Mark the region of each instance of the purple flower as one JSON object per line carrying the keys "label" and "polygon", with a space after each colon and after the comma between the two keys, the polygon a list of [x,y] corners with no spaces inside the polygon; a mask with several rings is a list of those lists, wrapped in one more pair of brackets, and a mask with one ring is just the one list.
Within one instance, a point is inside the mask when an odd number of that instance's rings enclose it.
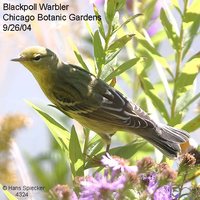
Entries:
{"label": "purple flower", "polygon": [[146,183],[147,187],[147,190],[149,194],[153,194],[158,186],[156,174],[155,172],[152,172],[148,174],[149,175],[144,174],[141,176],[141,180],[145,183]]}
{"label": "purple flower", "polygon": [[103,155],[101,161],[103,165],[108,167],[112,169],[114,171],[122,172],[135,173],[138,171],[138,167],[136,166],[128,166],[128,161],[122,158],[115,156],[111,157],[107,152],[106,155]]}
{"label": "purple flower", "polygon": [[167,184],[169,185],[165,185],[157,189],[154,194],[154,200],[173,200],[172,193],[172,188],[171,184]]}
{"label": "purple flower", "polygon": [[172,187],[172,185],[170,184],[165,185],[158,188],[158,184],[157,175],[155,172],[152,172],[148,174],[149,175],[144,174],[141,176],[141,180],[145,183],[146,183],[147,187],[147,192],[151,195],[153,195],[153,200],[174,200],[172,192],[173,192]]}
{"label": "purple flower", "polygon": [[112,198],[117,199],[116,197],[119,196],[121,196],[117,193],[125,187],[126,180],[127,181],[125,176],[122,175],[117,178],[118,179],[113,180],[113,176],[109,177],[109,173],[105,173],[103,177],[103,175],[98,174],[94,177],[90,177],[85,180],[81,181],[80,183],[82,187],[81,186],[80,200],[91,200],[96,199],[100,200]]}

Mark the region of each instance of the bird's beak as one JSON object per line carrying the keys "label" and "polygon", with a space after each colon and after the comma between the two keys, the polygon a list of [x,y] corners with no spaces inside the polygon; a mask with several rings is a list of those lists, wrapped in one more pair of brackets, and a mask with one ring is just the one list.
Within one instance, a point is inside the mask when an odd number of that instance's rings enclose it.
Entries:
{"label": "bird's beak", "polygon": [[24,57],[21,56],[17,58],[11,59],[11,61],[18,62],[26,61],[27,59]]}
{"label": "bird's beak", "polygon": [[18,62],[20,62],[20,57],[18,58],[11,59],[11,61]]}

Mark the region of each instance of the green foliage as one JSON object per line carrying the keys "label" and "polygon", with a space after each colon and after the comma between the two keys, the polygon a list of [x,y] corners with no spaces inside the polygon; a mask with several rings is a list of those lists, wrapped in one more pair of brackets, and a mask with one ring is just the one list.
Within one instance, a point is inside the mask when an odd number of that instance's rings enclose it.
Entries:
{"label": "green foliage", "polygon": [[[51,149],[50,153],[48,152],[42,153],[44,154],[39,155],[34,158],[30,158],[30,156],[28,156],[30,167],[32,171],[41,185],[45,186],[45,192],[47,192],[57,184],[59,183],[61,184],[65,184],[67,180],[67,182],[71,182],[71,180],[68,176],[70,170],[69,169],[68,165],[66,165],[67,159],[66,153],[62,151],[59,145],[53,137],[50,148]],[[43,166],[47,166],[48,164],[48,168],[47,169]]]}
{"label": "green foliage", "polygon": [[198,115],[191,120],[184,124],[182,128],[183,129],[189,132],[192,132],[200,128],[200,122],[199,124],[200,120],[200,114]]}
{"label": "green foliage", "polygon": [[[178,11],[181,20],[179,25],[170,9],[162,9],[160,13],[160,21],[162,25],[162,30],[152,37],[148,33],[144,28],[148,28],[149,20],[153,13],[156,0],[149,3],[150,9],[141,6],[140,10],[144,15],[138,14],[131,16],[125,16],[120,24],[119,13],[126,1],[111,0],[107,0],[105,4],[105,21],[97,21],[97,29],[93,31],[88,22],[86,25],[92,42],[93,50],[93,55],[92,59],[94,64],[93,68],[98,78],[100,78],[114,86],[119,87],[117,77],[121,77],[126,85],[130,82],[135,95],[135,101],[148,112],[155,112],[156,116],[171,125],[181,127],[189,132],[192,132],[200,128],[200,115],[193,112],[192,117],[189,121],[185,122],[184,119],[187,115],[188,111],[200,97],[200,93],[195,90],[195,82],[199,72],[200,58],[198,53],[190,56],[189,51],[198,33],[200,22],[200,15],[197,9],[197,0],[194,0],[190,6],[187,0],[184,1],[184,8],[181,9],[178,1],[172,1],[173,8]],[[97,167],[97,171],[101,169],[101,164],[99,161],[102,155],[105,154],[103,140],[97,135],[92,137],[90,130],[84,129],[84,137],[79,137],[79,130],[72,126],[71,131],[67,130],[48,114],[41,109],[31,103],[29,103],[43,119],[52,134],[63,152],[66,160],[69,160],[73,181],[76,176],[83,176],[86,169]],[[110,153],[130,160],[134,162],[132,157],[139,153],[142,158],[147,153],[153,153],[153,148],[148,146],[145,150],[145,141],[136,139],[128,144],[113,148],[111,148]],[[87,70],[91,69],[86,63],[74,43],[72,46],[77,59],[82,67]],[[168,44],[172,50],[168,58],[161,52],[159,47],[164,43]],[[180,176],[177,180],[177,186],[186,183]],[[94,14],[99,15],[98,8],[94,5]],[[190,173],[194,180],[195,169],[193,168]],[[38,168],[38,173],[42,174],[42,170]],[[127,141],[130,141],[131,136],[127,136]]]}
{"label": "green foliage", "polygon": [[127,61],[126,61],[117,68],[106,77],[105,80],[106,82],[109,81],[119,75],[126,71],[136,64],[137,64],[140,59],[141,58],[134,58],[132,59],[131,59]]}
{"label": "green foliage", "polygon": [[[123,146],[117,147],[110,149],[109,153],[112,155],[114,155],[125,158],[125,159],[129,159],[137,153],[146,143],[147,142],[141,139],[137,139],[128,144]],[[94,160],[88,160],[87,164],[86,164],[85,168],[97,167],[101,164],[98,162],[94,162]],[[104,151],[100,153],[95,155],[95,159],[98,160],[100,160],[103,154],[104,156],[106,152]]]}
{"label": "green foliage", "polygon": [[48,114],[43,111],[37,106],[28,101],[27,102],[40,116],[44,121],[52,134],[53,135],[55,139],[58,143],[63,151],[68,151],[69,146],[69,142],[70,134],[68,130],[67,130],[60,124],[55,120]]}
{"label": "green foliage", "polygon": [[172,45],[174,49],[178,49],[179,48],[178,43],[179,43],[179,39],[175,31],[174,29],[173,31],[173,25],[172,25],[167,17],[166,13],[165,13],[164,9],[162,9],[160,14],[160,18],[164,28],[165,32],[166,32],[167,36],[172,43]]}
{"label": "green foliage", "polygon": [[70,134],[69,151],[69,156],[71,163],[70,162],[71,168],[71,172],[72,170],[73,177],[80,176],[84,176],[84,157],[81,148],[77,133],[74,126],[72,126],[71,135]]}

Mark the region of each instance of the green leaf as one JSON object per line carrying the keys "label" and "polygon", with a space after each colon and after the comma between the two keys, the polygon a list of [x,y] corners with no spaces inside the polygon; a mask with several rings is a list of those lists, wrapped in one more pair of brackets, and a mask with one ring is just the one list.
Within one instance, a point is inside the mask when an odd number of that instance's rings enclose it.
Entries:
{"label": "green leaf", "polygon": [[193,0],[191,3],[191,4],[187,10],[186,14],[185,15],[183,20],[185,21],[183,22],[189,22],[189,21],[193,22],[194,21],[199,20],[199,14],[200,16],[199,9],[199,0]]}
{"label": "green leaf", "polygon": [[101,72],[102,65],[105,63],[105,55],[104,51],[100,37],[99,33],[97,30],[94,35],[94,39],[93,43],[94,47],[94,55],[95,57],[98,70]]}
{"label": "green leaf", "polygon": [[[114,17],[112,21],[112,24],[109,24],[110,28],[109,26],[111,32],[109,33],[108,31],[106,38],[108,39],[108,36],[111,37],[109,36],[115,37],[114,36],[114,35],[113,31],[119,27],[119,16],[120,18],[119,12],[116,12]],[[109,41],[110,39],[109,37]],[[110,33],[110,36],[109,35]]]}
{"label": "green leaf", "polygon": [[194,93],[194,89],[192,86],[191,89],[190,89],[184,93],[177,99],[176,106],[176,113],[179,114],[183,114],[183,110],[184,110],[183,108],[187,109],[189,108],[185,105],[189,105],[188,102],[190,102]]}
{"label": "green leaf", "polygon": [[[110,63],[118,54],[121,50],[120,48],[119,50],[114,52],[115,53],[107,53],[106,56],[106,60],[105,64],[108,65],[106,64],[110,64]],[[105,67],[105,66],[104,65],[104,67]]]}
{"label": "green leaf", "polygon": [[87,22],[89,21],[85,21],[86,27],[93,41],[93,39],[94,35],[91,27],[89,23]]}
{"label": "green leaf", "polygon": [[90,140],[88,148],[88,153],[89,157],[90,157],[94,156],[102,150],[105,145],[105,144],[102,139],[99,135],[94,136],[91,140]]}
{"label": "green leaf", "polygon": [[108,82],[109,81],[115,77],[121,74],[125,71],[127,70],[138,63],[141,59],[142,58],[134,58],[132,59],[131,59],[122,64],[118,67],[106,77],[104,81]]}
{"label": "green leaf", "polygon": [[200,92],[193,97],[189,99],[190,100],[182,104],[182,106],[181,106],[179,111],[183,111],[188,108],[191,104],[199,98],[200,98]]}
{"label": "green leaf", "polygon": [[[41,162],[41,159],[39,158],[37,159],[35,159],[29,160],[29,164],[31,168],[31,171],[40,183],[40,184],[45,185],[45,190],[50,190],[54,186],[53,184],[55,180],[53,180],[53,174],[46,171],[45,170]],[[44,162],[44,163],[48,162],[47,158]],[[55,174],[57,173],[55,172],[54,172]],[[49,159],[51,159],[50,157]]]}
{"label": "green leaf", "polygon": [[[154,60],[154,64],[156,68],[160,78],[162,82],[166,92],[167,97],[169,102],[171,102],[172,98],[172,95],[169,85],[167,78],[167,75],[161,65],[157,60]],[[154,44],[153,44],[151,39],[147,32],[144,29],[143,32],[145,36],[145,37],[149,44],[154,47]]]}
{"label": "green leaf", "polygon": [[70,133],[60,124],[48,114],[38,107],[29,101],[26,101],[26,103],[34,109],[39,115],[43,120],[56,140],[60,146],[62,150],[67,151],[68,151],[69,141],[69,137]]}
{"label": "green leaf", "polygon": [[102,72],[100,78],[103,80],[110,74],[114,71],[114,68],[117,64],[117,58],[114,59],[113,57],[113,59],[109,61],[109,62],[105,64],[102,70]]}
{"label": "green leaf", "polygon": [[156,7],[157,0],[152,0],[150,1],[145,2],[145,8],[144,6],[141,10],[144,16],[145,16],[141,21],[140,23],[142,23],[142,27],[147,27],[147,26],[149,23],[150,19],[154,18],[153,17],[154,12],[155,13],[158,14],[155,12],[156,8],[155,5]]}
{"label": "green leaf", "polygon": [[[103,25],[102,20],[96,20],[99,30],[99,31],[101,34],[104,39],[105,37],[105,33]],[[98,10],[96,6],[93,4],[93,9],[96,16],[99,16],[100,15]]]}
{"label": "green leaf", "polygon": [[111,24],[116,12],[116,0],[107,0],[105,3],[105,12],[106,20],[108,24]]}
{"label": "green leaf", "polygon": [[200,114],[198,115],[194,118],[185,124],[183,125],[182,129],[188,131],[188,132],[192,132],[198,129],[199,127],[200,129]]}
{"label": "green leaf", "polygon": [[179,4],[179,1],[177,0],[173,0],[171,1],[173,6],[174,8],[175,6],[175,8],[178,12],[181,17],[182,17],[182,13],[181,8]]}
{"label": "green leaf", "polygon": [[[185,39],[186,41],[184,43],[183,48],[184,46],[183,53],[183,58],[184,58],[190,49],[191,45],[193,44],[194,40],[198,34],[198,32],[200,25],[200,20],[195,20],[197,21],[194,21],[189,29],[188,34]],[[200,16],[199,17],[200,19]]]}
{"label": "green leaf", "polygon": [[79,142],[77,134],[75,129],[74,126],[72,126],[70,138],[69,145],[69,156],[71,163],[71,169],[73,176],[73,177],[80,176],[84,176],[84,157],[81,149],[80,142]]}
{"label": "green leaf", "polygon": [[[184,101],[183,96],[184,94],[185,96],[187,92],[192,89],[194,81],[199,71],[200,55],[200,54],[196,54],[192,59],[187,62],[184,67],[181,71],[179,76],[174,86],[174,97],[178,102],[178,108],[176,105],[176,116],[181,115],[181,112],[179,112],[181,109],[180,102],[183,101]],[[186,99],[184,104],[190,101],[188,98]],[[184,107],[186,105],[183,105],[183,106]],[[178,123],[180,123],[179,121]]]}
{"label": "green leaf", "polygon": [[131,35],[126,35],[118,39],[111,44],[108,48],[107,52],[108,54],[111,53],[121,50],[126,44],[128,42],[133,38],[134,34],[129,34]]}
{"label": "green leaf", "polygon": [[187,92],[192,86],[195,79],[199,71],[200,57],[196,57],[186,63],[180,74],[176,83],[175,84],[176,92],[176,96],[177,98],[181,96],[182,94]]}
{"label": "green leaf", "polygon": [[155,107],[165,119],[167,121],[169,121],[169,116],[167,110],[163,101],[157,94],[156,91],[150,81],[149,78],[144,76],[140,75],[140,78],[142,83],[142,87],[146,95],[150,98],[152,102]]}
{"label": "green leaf", "polygon": [[160,18],[165,31],[169,39],[170,41],[171,39],[172,44],[174,48],[174,49],[178,50],[179,46],[178,43],[179,45],[179,38],[174,30],[172,25],[168,19],[166,14],[164,10],[165,9],[162,9],[160,14]]}
{"label": "green leaf", "polygon": [[178,7],[180,6],[178,0],[171,0],[171,1],[173,5],[173,6]]}
{"label": "green leaf", "polygon": [[14,196],[7,190],[3,189],[3,185],[0,184],[0,188],[6,196],[8,199],[9,200],[19,200]]}
{"label": "green leaf", "polygon": [[117,32],[119,30],[124,26],[130,22],[134,19],[138,17],[138,16],[142,16],[144,14],[137,14],[133,16],[132,16],[129,18],[118,27],[113,31],[113,34]]}
{"label": "green leaf", "polygon": [[[159,54],[155,47],[152,46],[146,39],[143,35],[136,30],[131,30],[134,31],[135,35],[135,37],[136,37],[139,44],[142,45],[142,46],[148,55],[150,55],[152,58],[153,59],[157,61],[161,64],[161,66],[165,68],[168,73],[169,73],[172,78],[173,76],[173,74],[168,63],[167,63],[166,59]],[[129,29],[134,27],[130,26],[132,27],[128,27]]]}
{"label": "green leaf", "polygon": [[[115,155],[123,158],[128,159],[135,155],[147,142],[142,139],[137,139],[132,142],[124,146],[122,146],[110,149],[109,153],[112,155]],[[106,152],[101,152],[93,158],[90,159],[86,165],[85,168],[86,169],[94,167],[99,167],[100,165],[100,161],[102,157],[103,154],[104,156]]]}
{"label": "green leaf", "polygon": [[118,11],[122,8],[123,8],[126,2],[126,0],[116,0],[116,10]]}
{"label": "green leaf", "polygon": [[147,142],[145,140],[141,139],[137,139],[132,142],[124,146],[118,147],[117,147],[110,149],[110,154],[112,155],[116,155],[123,158],[128,159],[130,158],[138,152],[140,148],[141,149],[144,145],[145,146]]}
{"label": "green leaf", "polygon": [[69,41],[74,52],[77,59],[81,65],[85,70],[89,71],[89,70],[80,53],[78,49],[75,44],[74,44],[72,40],[69,39]]}
{"label": "green leaf", "polygon": [[[193,0],[190,5],[185,14],[183,17],[183,27],[184,31],[188,34],[185,34],[185,41],[183,46],[184,48],[183,55],[183,59],[189,50],[191,46],[194,41],[194,40],[198,34],[199,27],[200,25],[200,21],[199,4],[199,0]],[[187,33],[186,31],[187,29]]]}
{"label": "green leaf", "polygon": [[194,179],[199,177],[200,173],[200,165],[197,165],[193,166],[183,166],[181,170],[181,166],[179,169],[179,172],[177,177],[175,181],[175,184],[178,188],[179,187],[184,183],[188,183],[188,182],[193,180]]}

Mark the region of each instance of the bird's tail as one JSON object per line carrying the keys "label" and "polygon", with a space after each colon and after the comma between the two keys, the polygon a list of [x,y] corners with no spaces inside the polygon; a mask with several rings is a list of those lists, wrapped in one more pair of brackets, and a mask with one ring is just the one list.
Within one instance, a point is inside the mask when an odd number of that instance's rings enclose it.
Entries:
{"label": "bird's tail", "polygon": [[159,149],[164,154],[169,157],[177,157],[179,154],[184,153],[190,150],[191,150],[192,147],[190,143],[190,138],[189,134],[185,131],[181,130],[165,125],[161,124],[160,126],[153,130],[152,129],[153,132],[152,133],[140,134],[143,138],[147,140]]}

